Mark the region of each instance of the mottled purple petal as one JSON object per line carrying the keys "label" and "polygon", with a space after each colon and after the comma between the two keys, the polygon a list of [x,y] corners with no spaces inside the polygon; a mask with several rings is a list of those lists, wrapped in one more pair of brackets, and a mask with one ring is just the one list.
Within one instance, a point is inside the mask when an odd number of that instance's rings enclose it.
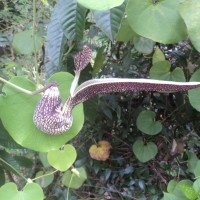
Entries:
{"label": "mottled purple petal", "polygon": [[34,113],[33,120],[34,123],[37,128],[45,133],[50,134],[60,134],[66,131],[71,127],[72,123],[71,111],[66,114],[63,114],[61,108],[61,100],[59,91],[57,87],[53,85],[45,91],[36,108]]}
{"label": "mottled purple petal", "polygon": [[85,101],[94,96],[99,94],[103,94],[115,92],[128,92],[149,91],[183,91],[193,89],[199,87],[200,87],[200,82],[179,82],[167,81],[163,81],[148,79],[132,79],[112,78],[108,78],[104,79],[95,79],[87,81],[80,85],[77,89],[72,97],[72,102],[73,106]]}
{"label": "mottled purple petal", "polygon": [[92,57],[92,51],[88,46],[84,46],[82,51],[76,54],[74,60],[76,71],[77,72],[79,72],[85,68],[89,63]]}

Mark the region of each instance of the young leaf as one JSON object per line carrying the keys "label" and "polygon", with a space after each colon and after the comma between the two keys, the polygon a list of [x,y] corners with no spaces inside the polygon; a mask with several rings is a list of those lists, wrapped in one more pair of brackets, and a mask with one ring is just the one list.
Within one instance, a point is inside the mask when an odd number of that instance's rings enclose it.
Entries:
{"label": "young leaf", "polygon": [[162,61],[165,61],[165,56],[161,50],[157,47],[153,55],[152,62],[153,66],[156,62]]}
{"label": "young leaf", "polygon": [[78,168],[75,169],[77,170],[79,174],[77,175],[68,170],[68,171],[65,172],[62,179],[62,183],[67,187],[71,188],[76,189],[80,188],[87,178],[87,175],[85,169],[82,167]]}
{"label": "young leaf", "polygon": [[37,34],[35,34],[35,49],[34,48],[34,40],[32,30],[26,30],[15,34],[13,39],[13,43],[12,44],[15,51],[20,54],[30,54],[34,52],[34,50],[36,50],[36,51],[42,47],[43,41],[41,37]]}
{"label": "young leaf", "polygon": [[161,133],[162,128],[162,124],[160,122],[156,121],[155,120],[155,113],[151,111],[142,111],[139,115],[136,122],[137,128],[141,131],[149,135],[155,135],[159,133],[160,131]]}
{"label": "young leaf", "polygon": [[172,72],[171,69],[171,65],[169,61],[160,61],[155,63],[150,70],[150,76],[152,79],[163,80],[171,81],[184,82],[186,81],[184,73],[182,69],[178,67],[176,67]]}
{"label": "young leaf", "polygon": [[55,175],[50,172],[52,171],[46,171],[44,174],[44,171],[41,171],[37,172],[35,177],[38,178],[36,177],[41,177],[37,179],[36,180],[35,182],[41,186],[43,188],[47,187],[49,185],[53,182],[54,176]]}
{"label": "young leaf", "polygon": [[152,159],[154,159],[157,153],[158,152],[157,147],[153,142],[150,142],[146,144],[143,143],[143,141],[138,139],[138,141],[137,139],[133,145],[133,151],[138,160],[142,162],[146,162]]}
{"label": "young leaf", "polygon": [[147,38],[142,37],[138,35],[135,35],[133,39],[135,49],[139,52],[143,53],[144,54],[151,54],[153,52],[153,48],[155,43],[151,40]]}

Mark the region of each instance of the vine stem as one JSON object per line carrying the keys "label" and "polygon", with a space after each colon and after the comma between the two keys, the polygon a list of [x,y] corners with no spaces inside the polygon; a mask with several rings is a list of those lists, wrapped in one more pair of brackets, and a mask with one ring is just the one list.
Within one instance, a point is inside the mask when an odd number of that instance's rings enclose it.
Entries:
{"label": "vine stem", "polygon": [[34,71],[34,75],[36,79],[37,84],[39,80],[38,77],[38,72],[37,57],[36,49],[35,38],[35,33],[36,17],[36,0],[33,0],[33,23],[32,34],[33,40],[34,56],[34,66],[35,64]]}
{"label": "vine stem", "polygon": [[69,191],[72,180],[74,176],[74,173],[72,173],[69,183],[69,185],[67,191],[67,195],[66,200],[69,200]]}
{"label": "vine stem", "polygon": [[14,171],[27,182],[29,181],[21,174],[11,165],[4,160],[0,158],[0,161],[4,163],[4,164],[8,166]]}
{"label": "vine stem", "polygon": [[44,91],[52,86],[56,85],[58,84],[54,82],[50,83],[47,85],[35,91],[30,91],[14,84],[6,80],[1,77],[0,76],[0,81],[2,81],[2,82],[7,84],[11,87],[15,89],[17,89],[17,90],[29,95],[35,95]]}
{"label": "vine stem", "polygon": [[59,170],[56,170],[47,174],[42,175],[35,178],[31,179],[33,181],[43,177],[48,176],[57,172]]}

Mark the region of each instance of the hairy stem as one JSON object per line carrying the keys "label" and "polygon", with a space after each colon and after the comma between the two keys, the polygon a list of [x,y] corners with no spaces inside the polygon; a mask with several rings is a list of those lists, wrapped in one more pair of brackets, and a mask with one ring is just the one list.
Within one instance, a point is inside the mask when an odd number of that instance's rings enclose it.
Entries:
{"label": "hairy stem", "polygon": [[33,0],[33,23],[32,34],[33,40],[34,56],[34,66],[35,64],[34,71],[34,75],[36,79],[37,83],[38,81],[38,71],[37,56],[36,48],[35,39],[35,33],[36,17],[36,0]]}
{"label": "hairy stem", "polygon": [[17,173],[15,174],[17,174],[21,177],[27,182],[28,182],[28,180],[14,168],[14,167],[4,160],[0,158],[0,161],[6,165],[10,167],[8,168],[10,168],[14,171]]}
{"label": "hairy stem", "polygon": [[52,86],[57,86],[58,84],[54,82],[50,83],[42,88],[39,89],[35,91],[30,91],[14,84],[6,80],[1,77],[0,76],[0,81],[2,81],[2,82],[7,84],[11,87],[26,94],[31,95],[35,95],[44,91]]}

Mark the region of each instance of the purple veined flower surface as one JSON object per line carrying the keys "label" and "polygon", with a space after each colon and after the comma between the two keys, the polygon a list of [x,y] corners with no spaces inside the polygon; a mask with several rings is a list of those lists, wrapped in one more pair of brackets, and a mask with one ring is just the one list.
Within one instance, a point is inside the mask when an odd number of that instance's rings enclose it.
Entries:
{"label": "purple veined flower surface", "polygon": [[[60,134],[66,131],[71,127],[72,123],[72,119],[71,112],[66,112],[64,115],[62,112],[62,106],[60,94],[59,90],[57,86],[58,85],[53,85],[45,91],[37,105],[37,106],[34,112],[33,121],[36,127],[40,130],[45,133],[54,135],[55,134]],[[68,116],[68,113],[70,113],[70,116]]]}
{"label": "purple veined flower surface", "polygon": [[83,48],[83,50],[76,54],[74,59],[75,67],[76,68],[75,72],[79,72],[85,68],[89,63],[92,57],[92,51],[89,47],[85,45]]}
{"label": "purple veined flower surface", "polygon": [[150,91],[183,91],[192,89],[200,87],[200,82],[184,82],[162,81],[158,80],[146,79],[107,78],[105,79],[95,79],[87,81],[81,84],[74,92],[73,96],[69,96],[63,107],[62,107],[60,94],[57,86],[53,85],[47,89],[36,107],[34,115],[33,120],[37,128],[45,133],[55,135],[61,134],[67,131],[72,125],[73,120],[72,115],[72,110],[74,106],[85,101],[94,96],[99,94],[103,94],[115,92],[127,92]]}

